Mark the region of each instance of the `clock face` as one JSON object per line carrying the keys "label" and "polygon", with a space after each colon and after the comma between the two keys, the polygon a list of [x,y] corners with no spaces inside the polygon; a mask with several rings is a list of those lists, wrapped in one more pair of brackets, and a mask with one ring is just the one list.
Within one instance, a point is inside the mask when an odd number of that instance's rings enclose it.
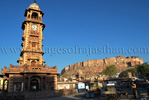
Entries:
{"label": "clock face", "polygon": [[37,28],[37,25],[32,25],[32,29],[35,30],[37,30],[38,26]]}

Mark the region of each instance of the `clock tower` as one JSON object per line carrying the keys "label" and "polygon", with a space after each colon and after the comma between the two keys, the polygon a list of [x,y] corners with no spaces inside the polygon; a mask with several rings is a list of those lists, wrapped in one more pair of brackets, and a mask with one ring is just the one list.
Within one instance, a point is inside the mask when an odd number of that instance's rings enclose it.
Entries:
{"label": "clock tower", "polygon": [[[42,49],[43,45],[42,46],[43,36],[42,31],[44,30],[45,26],[45,24],[43,24],[42,19],[44,14],[40,9],[39,5],[34,2],[27,8],[24,15],[26,18],[24,22],[22,24],[23,33],[22,38],[23,41],[22,46],[23,47],[21,51],[20,57],[18,61],[19,65],[18,66],[10,64],[10,66],[9,68],[5,66],[1,71],[3,79],[3,89],[2,91],[11,93],[13,92],[17,94],[19,92],[24,91],[23,93],[24,97],[37,98],[39,97],[40,99],[43,95],[42,94],[44,94],[44,97],[49,96],[49,94],[54,93],[57,89],[57,76],[61,74],[59,72],[58,74],[57,66],[51,67],[50,67],[43,63],[45,63],[45,62],[42,57],[44,53]],[[38,91],[37,93],[41,94],[41,95],[36,94],[36,92],[32,96],[31,92],[32,93],[31,91]]]}
{"label": "clock tower", "polygon": [[42,44],[43,36],[42,31],[44,30],[45,26],[45,24],[43,24],[42,19],[42,18],[44,14],[40,9],[39,4],[38,6],[35,2],[29,6],[28,9],[26,9],[24,16],[26,17],[25,21],[22,24],[22,28],[24,31],[23,35],[22,36],[23,44],[22,42],[22,47],[23,47],[21,51],[20,58],[18,61],[18,62],[20,66],[27,65],[37,66],[38,65],[44,65],[45,62],[44,61],[42,57],[42,56],[44,53],[42,49],[43,45]]}

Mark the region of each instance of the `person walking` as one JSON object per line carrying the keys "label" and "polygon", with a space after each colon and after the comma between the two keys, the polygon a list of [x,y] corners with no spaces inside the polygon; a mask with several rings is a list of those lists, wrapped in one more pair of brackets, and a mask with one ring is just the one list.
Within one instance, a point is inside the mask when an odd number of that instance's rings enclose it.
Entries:
{"label": "person walking", "polygon": [[99,94],[100,97],[101,95],[101,89],[99,85],[96,90]]}
{"label": "person walking", "polygon": [[136,85],[133,81],[132,84],[132,88],[133,94],[136,100],[138,97]]}

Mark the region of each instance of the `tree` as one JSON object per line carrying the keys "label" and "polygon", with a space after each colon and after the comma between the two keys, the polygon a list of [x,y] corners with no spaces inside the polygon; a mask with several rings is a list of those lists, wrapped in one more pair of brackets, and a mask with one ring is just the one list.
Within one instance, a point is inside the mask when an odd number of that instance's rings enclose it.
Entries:
{"label": "tree", "polygon": [[115,65],[113,65],[106,67],[106,68],[103,73],[106,75],[109,75],[107,76],[111,77],[117,73],[117,69],[116,69]]}
{"label": "tree", "polygon": [[149,74],[149,64],[145,63],[141,65],[138,65],[137,68],[137,72],[143,77],[141,78],[145,78],[146,80],[147,76],[148,72]]}
{"label": "tree", "polygon": [[121,72],[119,76],[120,77],[128,77],[128,72],[132,73],[133,76],[137,74],[137,69],[135,68],[130,68],[132,69],[128,69],[126,70]]}

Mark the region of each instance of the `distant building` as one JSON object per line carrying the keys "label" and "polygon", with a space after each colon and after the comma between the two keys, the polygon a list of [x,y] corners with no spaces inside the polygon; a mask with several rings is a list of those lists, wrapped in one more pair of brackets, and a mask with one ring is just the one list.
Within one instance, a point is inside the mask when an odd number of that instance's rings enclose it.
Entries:
{"label": "distant building", "polygon": [[76,88],[76,84],[79,82],[58,82],[57,90],[58,88],[58,90],[65,89],[75,89]]}
{"label": "distant building", "polygon": [[[77,64],[72,64],[64,68],[61,72],[62,75],[66,73],[68,73],[70,77],[77,74],[79,71],[80,76],[79,74],[80,79],[84,77],[84,78],[88,77],[92,78],[90,77],[95,77],[101,74],[106,67],[113,65],[115,65],[116,69],[117,69],[117,73],[120,73],[125,70],[132,68],[137,65],[143,64],[143,59],[138,57],[138,56],[127,57],[123,56],[115,56],[117,57],[112,57],[104,59],[97,59],[85,61],[76,63]],[[83,67],[83,71],[82,69]]]}

